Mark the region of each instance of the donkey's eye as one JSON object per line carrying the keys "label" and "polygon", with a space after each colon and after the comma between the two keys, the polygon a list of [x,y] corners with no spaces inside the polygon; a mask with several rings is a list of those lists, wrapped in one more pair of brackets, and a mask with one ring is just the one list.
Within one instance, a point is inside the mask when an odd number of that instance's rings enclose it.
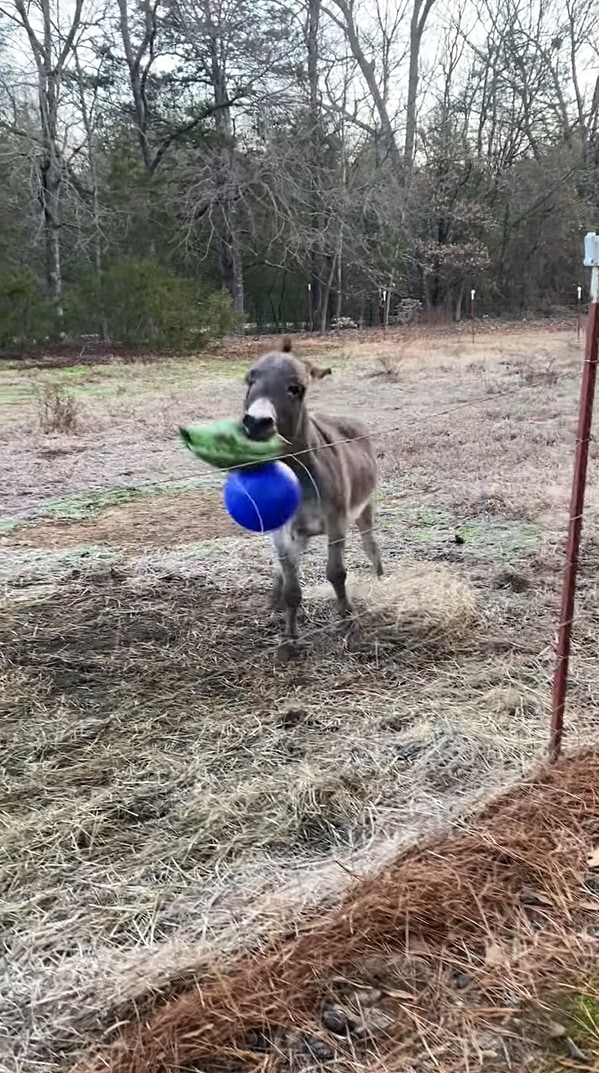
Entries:
{"label": "donkey's eye", "polygon": [[255,379],[255,375],[253,370],[250,370],[245,377],[245,382],[248,387],[252,385]]}
{"label": "donkey's eye", "polygon": [[292,397],[297,398],[302,398],[304,394],[304,388],[302,384],[298,382],[290,384],[288,388],[288,392]]}

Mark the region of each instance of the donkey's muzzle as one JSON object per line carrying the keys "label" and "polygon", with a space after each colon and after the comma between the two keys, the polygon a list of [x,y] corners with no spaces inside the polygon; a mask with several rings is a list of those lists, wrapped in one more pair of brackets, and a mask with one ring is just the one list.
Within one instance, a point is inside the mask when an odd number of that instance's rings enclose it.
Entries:
{"label": "donkey's muzzle", "polygon": [[247,412],[242,419],[243,428],[249,439],[256,441],[262,441],[267,440],[275,433],[275,423],[272,417],[268,416],[261,416],[257,417]]}

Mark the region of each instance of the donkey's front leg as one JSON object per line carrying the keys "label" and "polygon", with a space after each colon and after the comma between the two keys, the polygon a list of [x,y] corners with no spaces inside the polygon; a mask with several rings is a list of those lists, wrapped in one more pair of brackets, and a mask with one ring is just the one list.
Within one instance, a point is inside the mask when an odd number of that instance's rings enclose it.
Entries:
{"label": "donkey's front leg", "polygon": [[346,588],[345,546],[346,532],[337,526],[328,533],[328,555],[326,575],[328,580],[332,585],[336,594],[338,611],[341,619],[346,619],[352,614],[352,607],[347,597]]}
{"label": "donkey's front leg", "polygon": [[273,591],[273,596],[278,596],[285,613],[285,629],[283,643],[280,651],[281,655],[290,655],[294,648],[297,637],[297,617],[302,598],[299,576],[299,561],[304,543],[286,526],[272,535],[272,541],[277,563],[277,577]]}

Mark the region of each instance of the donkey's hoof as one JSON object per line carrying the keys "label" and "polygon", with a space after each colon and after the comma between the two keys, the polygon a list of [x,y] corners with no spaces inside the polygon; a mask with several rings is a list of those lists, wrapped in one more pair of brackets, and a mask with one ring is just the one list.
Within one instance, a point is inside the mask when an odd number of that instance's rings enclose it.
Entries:
{"label": "donkey's hoof", "polygon": [[288,638],[284,638],[278,645],[275,652],[275,662],[279,665],[284,665],[294,660],[298,659],[301,653],[301,649],[296,639]]}
{"label": "donkey's hoof", "polygon": [[343,644],[348,650],[352,650],[359,644],[360,632],[359,624],[353,616],[349,615],[339,620],[338,628],[339,632]]}
{"label": "donkey's hoof", "polygon": [[354,613],[352,605],[348,602],[338,607],[338,629],[343,634],[352,628],[353,618]]}
{"label": "donkey's hoof", "polygon": [[361,649],[362,643],[362,636],[358,624],[350,620],[342,637],[344,647],[349,652],[355,652]]}

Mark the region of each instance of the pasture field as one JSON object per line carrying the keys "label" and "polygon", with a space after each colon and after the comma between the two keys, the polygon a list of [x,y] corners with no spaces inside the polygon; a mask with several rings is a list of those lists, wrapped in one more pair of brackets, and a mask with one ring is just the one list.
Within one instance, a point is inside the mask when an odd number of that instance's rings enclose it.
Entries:
{"label": "pasture field", "polygon": [[[315,541],[304,561],[303,658],[283,666],[274,659],[278,625],[266,606],[272,565],[267,541],[237,530],[221,508],[221,477],[195,461],[177,442],[177,425],[238,412],[245,368],[272,340],[238,340],[200,358],[42,368],[0,365],[0,649],[0,912],[4,965],[0,962],[0,1066],[11,1073],[58,1073],[96,1042],[110,1042],[130,1019],[148,1012],[160,992],[179,992],[200,972],[223,971],[242,950],[258,952],[335,907],[353,881],[394,860],[399,851],[423,836],[466,825],[470,810],[519,780],[546,748],[550,686],[583,352],[570,325],[553,330],[531,326],[486,328],[472,341],[467,333],[393,332],[298,340],[297,353],[332,366],[334,375],[312,389],[311,407],[362,416],[377,437],[380,472],[378,528],[387,577],[382,586],[372,585],[356,532],[348,541],[348,563],[358,607],[358,632],[348,649],[336,630],[321,541]],[[598,744],[599,482],[593,445],[568,709],[567,746]],[[482,1053],[515,1069],[488,1036],[450,1069],[474,1069]],[[258,1045],[248,1068],[267,1062]]]}

